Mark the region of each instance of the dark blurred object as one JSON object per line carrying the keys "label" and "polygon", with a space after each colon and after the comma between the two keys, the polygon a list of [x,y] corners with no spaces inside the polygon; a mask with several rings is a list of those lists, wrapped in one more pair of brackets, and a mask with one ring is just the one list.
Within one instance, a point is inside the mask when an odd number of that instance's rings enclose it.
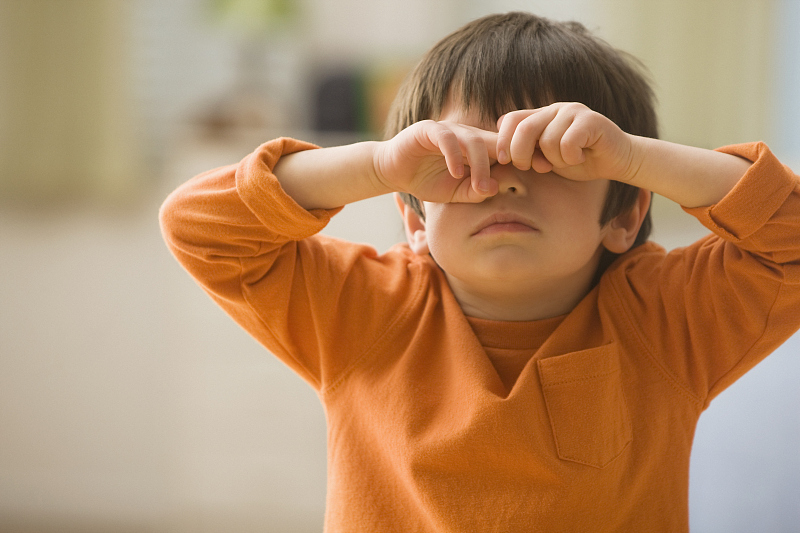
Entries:
{"label": "dark blurred object", "polygon": [[312,85],[312,110],[311,125],[317,131],[327,133],[357,133],[360,137],[381,138],[389,108],[400,85],[413,63],[400,60],[385,60],[374,64],[319,69],[323,72]]}
{"label": "dark blurred object", "polygon": [[313,127],[316,131],[325,132],[347,132],[362,133],[368,130],[366,93],[364,76],[358,70],[339,70],[322,77],[314,90],[313,117]]}

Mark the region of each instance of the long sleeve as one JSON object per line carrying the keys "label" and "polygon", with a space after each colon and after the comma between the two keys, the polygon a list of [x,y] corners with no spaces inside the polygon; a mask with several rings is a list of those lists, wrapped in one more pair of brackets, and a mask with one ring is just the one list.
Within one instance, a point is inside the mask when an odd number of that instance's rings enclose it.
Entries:
{"label": "long sleeve", "polygon": [[751,168],[730,193],[714,206],[686,209],[714,233],[691,246],[673,251],[664,257],[662,252],[644,252],[622,265],[613,279],[620,306],[636,330],[646,350],[677,385],[688,391],[703,406],[775,349],[800,327],[800,178],[779,162],[763,143],[724,147],[720,151],[741,156],[753,161]]}
{"label": "long sleeve", "polygon": [[386,329],[402,318],[403,302],[414,296],[419,280],[410,275],[413,268],[405,268],[411,254],[400,250],[380,256],[369,246],[344,242],[317,234],[339,209],[306,211],[286,194],[271,171],[281,155],[315,147],[292,139],[279,139],[264,144],[238,164],[213,170],[193,178],[171,194],[160,209],[162,231],[169,248],[181,264],[223,309],[241,326],[318,390],[335,385],[359,359],[373,354]]}

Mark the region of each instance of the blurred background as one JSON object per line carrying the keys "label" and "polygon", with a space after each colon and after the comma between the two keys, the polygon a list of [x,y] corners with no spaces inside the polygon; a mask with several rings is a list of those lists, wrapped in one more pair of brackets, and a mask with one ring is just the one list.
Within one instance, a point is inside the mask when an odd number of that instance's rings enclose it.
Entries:
{"label": "blurred background", "polygon": [[[267,139],[285,134],[328,145],[380,137],[383,118],[398,83],[423,52],[445,34],[486,13],[521,9],[558,19],[574,19],[643,60],[655,80],[664,139],[706,147],[764,139],[785,163],[800,171],[800,2],[795,0],[526,0],[169,0],[0,0],[0,531],[321,532],[325,497],[325,418],[314,392],[228,319],[171,258],[160,237],[156,211],[167,193],[198,172],[237,161]],[[796,337],[718,398],[700,420],[692,463],[691,522],[693,532],[799,531],[800,512],[800,335]],[[347,206],[325,233],[374,244],[381,251],[403,238],[399,218],[388,196]],[[706,231],[674,205],[659,200],[655,206],[655,240],[670,248],[691,242]]]}

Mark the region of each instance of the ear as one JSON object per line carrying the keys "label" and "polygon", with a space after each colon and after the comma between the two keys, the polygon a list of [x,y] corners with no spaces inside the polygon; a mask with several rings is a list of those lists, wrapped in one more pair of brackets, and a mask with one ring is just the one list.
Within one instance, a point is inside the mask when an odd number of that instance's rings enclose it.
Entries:
{"label": "ear", "polygon": [[429,252],[425,229],[425,223],[413,209],[404,202],[398,193],[394,193],[396,203],[403,219],[404,227],[408,243],[413,252],[419,255],[427,255]]}
{"label": "ear", "polygon": [[642,223],[648,211],[651,200],[651,195],[650,191],[644,189],[640,189],[636,202],[630,211],[617,216],[608,223],[606,235],[604,237],[602,243],[606,249],[613,253],[620,254],[627,252],[634,243]]}

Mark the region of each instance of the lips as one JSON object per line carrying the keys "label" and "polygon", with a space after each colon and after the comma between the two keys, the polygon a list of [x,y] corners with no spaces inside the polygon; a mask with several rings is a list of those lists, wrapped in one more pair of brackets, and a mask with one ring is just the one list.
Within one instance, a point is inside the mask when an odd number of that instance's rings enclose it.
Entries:
{"label": "lips", "polygon": [[532,221],[522,216],[515,213],[505,212],[499,212],[491,215],[481,222],[473,233],[473,235],[479,235],[506,232],[529,232],[538,230]]}

